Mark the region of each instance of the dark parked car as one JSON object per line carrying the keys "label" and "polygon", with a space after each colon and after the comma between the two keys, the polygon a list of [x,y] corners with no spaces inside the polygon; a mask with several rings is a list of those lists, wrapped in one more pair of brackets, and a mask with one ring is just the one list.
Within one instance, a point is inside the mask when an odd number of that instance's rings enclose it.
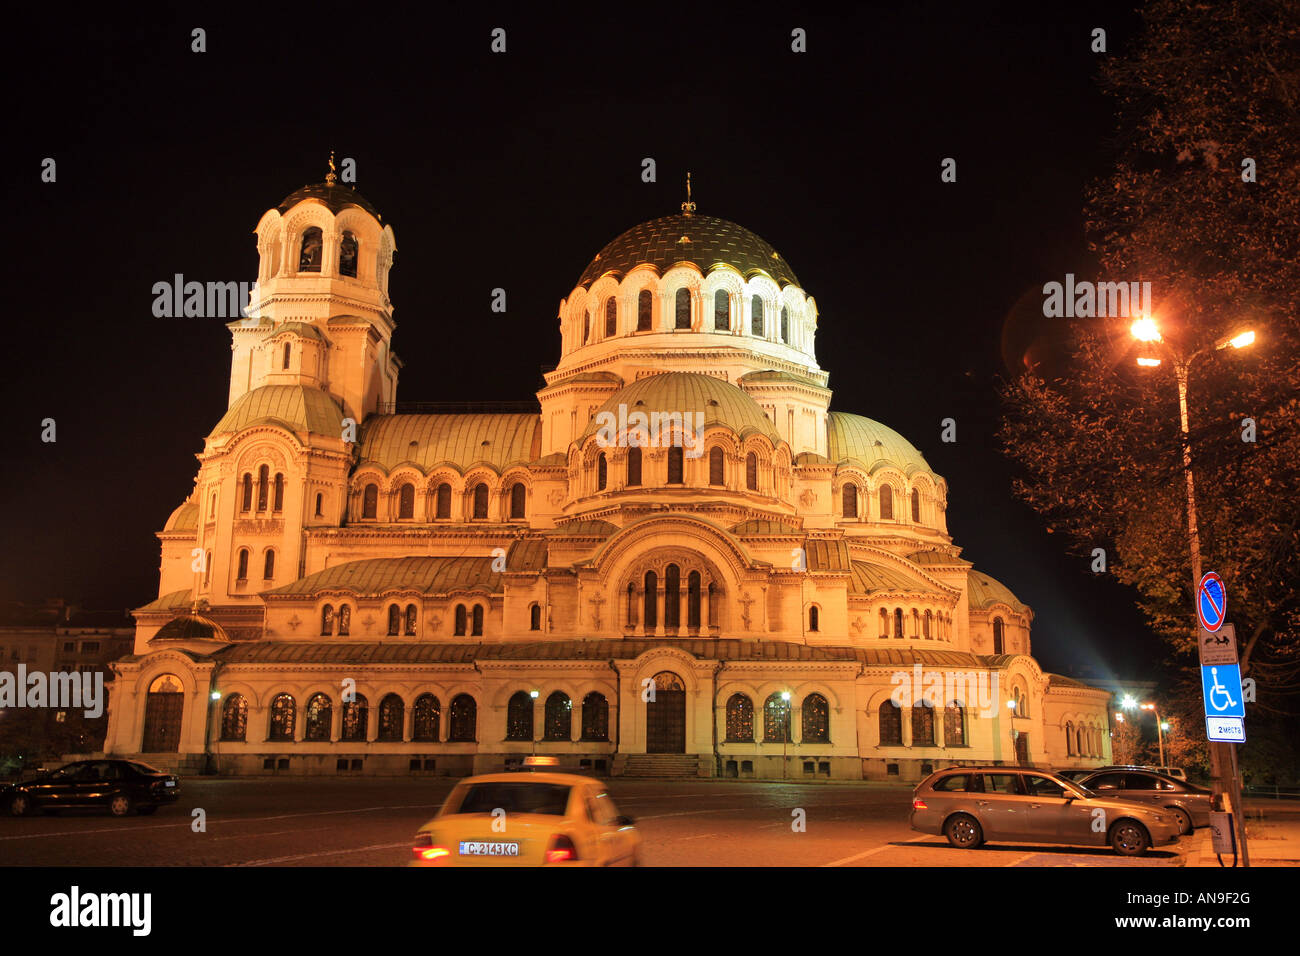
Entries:
{"label": "dark parked car", "polygon": [[1208,826],[1212,793],[1209,789],[1148,770],[1127,768],[1098,770],[1074,781],[1087,789],[1101,795],[1139,802],[1167,810],[1177,820],[1181,835],[1191,834],[1193,828]]}
{"label": "dark parked car", "polygon": [[107,807],[114,816],[125,816],[134,810],[142,814],[152,814],[160,805],[176,802],[181,788],[176,777],[138,761],[118,759],[100,759],[73,763],[0,788],[0,806],[14,816],[21,816],[33,810],[51,811],[66,808]]}
{"label": "dark parked car", "polygon": [[1057,775],[1069,780],[1077,782],[1083,777],[1095,773],[1097,768],[1071,768],[1054,771]]}

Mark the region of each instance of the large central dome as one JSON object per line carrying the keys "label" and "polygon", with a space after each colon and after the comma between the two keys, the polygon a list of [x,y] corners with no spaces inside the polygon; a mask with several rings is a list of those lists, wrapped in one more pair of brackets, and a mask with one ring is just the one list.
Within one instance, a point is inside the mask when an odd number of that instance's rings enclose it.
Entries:
{"label": "large central dome", "polygon": [[661,275],[677,263],[693,262],[705,276],[716,266],[725,264],[734,268],[747,278],[754,274],[765,274],[782,286],[799,284],[790,266],[765,240],[736,223],[715,217],[679,214],[644,222],[626,231],[606,245],[588,265],[577,284],[585,288],[603,275],[612,274],[620,279],[639,265],[653,265]]}

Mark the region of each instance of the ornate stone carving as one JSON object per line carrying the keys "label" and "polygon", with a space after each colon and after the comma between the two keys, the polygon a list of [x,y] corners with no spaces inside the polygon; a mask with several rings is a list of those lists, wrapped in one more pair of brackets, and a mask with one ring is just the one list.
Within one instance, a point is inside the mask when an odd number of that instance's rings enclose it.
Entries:
{"label": "ornate stone carving", "polygon": [[800,494],[799,501],[804,508],[811,508],[817,500],[817,494],[810,488],[805,490]]}
{"label": "ornate stone carving", "polygon": [[239,534],[268,535],[279,535],[283,533],[284,523],[282,519],[266,518],[244,518],[235,520],[234,527],[235,532]]}
{"label": "ornate stone carving", "polygon": [[300,626],[302,622],[296,613],[287,622],[289,626],[292,630],[296,630]]}
{"label": "ornate stone carving", "polygon": [[855,635],[860,635],[868,623],[860,616],[853,621],[852,625]]}
{"label": "ornate stone carving", "polygon": [[548,503],[553,507],[557,507],[564,501],[564,491],[558,488],[555,488],[550,491],[547,497]]}
{"label": "ornate stone carving", "polygon": [[601,627],[601,607],[607,600],[598,592],[589,599],[589,604],[591,605],[593,614],[593,625],[596,629]]}
{"label": "ornate stone carving", "polygon": [[748,591],[745,591],[740,599],[739,599],[744,608],[741,618],[744,625],[744,629],[747,631],[751,629],[750,605],[754,604],[754,600],[750,595]]}

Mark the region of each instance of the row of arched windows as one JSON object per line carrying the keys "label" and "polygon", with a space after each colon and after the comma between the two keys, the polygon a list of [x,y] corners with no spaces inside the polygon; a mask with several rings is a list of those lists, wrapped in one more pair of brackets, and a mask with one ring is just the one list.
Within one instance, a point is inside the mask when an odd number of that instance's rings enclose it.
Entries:
{"label": "row of arched windows", "polygon": [[[733,323],[730,292],[720,288],[714,292],[710,330],[724,332],[741,331]],[[679,288],[674,295],[672,318],[672,327],[675,331],[692,329],[692,294],[688,288]],[[638,293],[635,328],[627,328],[626,333],[653,331],[653,293],[646,288]],[[765,339],[768,335],[765,300],[756,294],[750,297],[750,316],[749,335]],[[608,296],[599,311],[602,318],[603,340],[619,335],[618,297]],[[782,343],[791,344],[791,331],[789,310],[786,305],[781,305],[777,325],[772,331]],[[581,344],[591,344],[597,340],[593,335],[592,312],[586,311],[584,320]],[[709,331],[701,320],[701,331]]]}
{"label": "row of arched windows", "polygon": [[321,609],[321,636],[350,636],[351,606],[347,604],[343,604],[336,609],[332,604],[326,603]]}
{"label": "row of arched windows", "polygon": [[[249,548],[243,547],[237,551],[236,580],[242,582],[248,579],[249,568],[251,553]],[[263,579],[269,581],[274,578],[276,551],[272,548],[265,548],[263,558]]]}
{"label": "row of arched windows", "polygon": [[879,633],[881,638],[915,638],[945,640],[951,640],[952,615],[944,612],[937,612],[927,609],[923,612],[913,607],[907,615],[902,608],[894,608],[892,614],[888,608],[882,607],[879,612]]}
{"label": "row of arched windows", "polygon": [[[404,608],[397,604],[390,604],[388,608],[387,636],[417,636],[418,611],[415,604],[408,604]],[[457,604],[454,609],[454,636],[483,636],[484,608],[481,604],[471,605]],[[328,603],[321,607],[321,636],[350,636],[351,605],[343,604],[338,607]],[[534,630],[540,630],[540,607],[534,604],[530,610]]]}
{"label": "row of arched windows", "polygon": [[[542,741],[572,741],[572,702],[568,695],[556,690],[548,696],[544,708]],[[530,692],[518,691],[508,701],[505,739],[509,741],[534,741],[534,698]],[[609,707],[606,698],[598,692],[590,692],[583,699],[581,711],[580,741],[608,741]]]}
{"label": "row of arched windows", "polygon": [[[324,246],[323,235],[320,227],[312,226],[303,231],[301,242],[298,269],[298,273],[319,273],[322,267]],[[359,242],[350,230],[344,230],[340,241],[338,266],[340,275],[357,278],[357,266],[359,258]]]}
{"label": "row of arched windows", "polygon": [[[851,482],[846,482],[841,489],[841,513],[843,518],[848,519],[866,518],[866,498],[860,491],[857,485]],[[879,520],[895,520],[894,488],[890,485],[886,483],[880,485],[877,494]],[[913,488],[910,494],[911,515],[912,523],[921,524],[921,500],[919,490]]]}
{"label": "row of arched windows", "polygon": [[[489,516],[489,489],[487,484],[479,482],[465,492],[468,515],[472,520],[487,520]],[[404,483],[396,490],[397,506],[396,520],[415,520],[416,489],[413,483]],[[449,483],[440,483],[433,492],[433,520],[452,520],[452,489]],[[526,518],[527,487],[521,482],[511,484],[508,492],[509,500],[508,520],[517,520]],[[367,483],[362,490],[362,519],[376,519],[378,515],[379,487],[377,483]]]}
{"label": "row of arched windows", "polygon": [[[801,710],[801,743],[829,743],[829,706],[825,696],[813,692],[804,698]],[[763,743],[791,743],[791,702],[780,693],[773,693],[764,701],[763,718]],[[733,743],[754,742],[754,704],[748,696],[742,693],[734,693],[728,700],[726,706],[726,742]]]}
{"label": "row of arched windows", "polygon": [[[636,582],[629,582],[626,589],[625,623],[630,627],[636,627],[639,607],[641,623],[648,632],[658,627],[662,616],[663,626],[668,629],[681,627],[684,616],[686,628],[700,628],[702,620],[706,615],[710,624],[717,623],[717,588],[711,580],[706,583],[700,570],[691,570],[685,575],[684,588],[682,570],[676,563],[670,563],[663,570],[662,575],[652,569],[645,572],[639,594]],[[707,614],[702,614],[702,598],[707,598]]]}
{"label": "row of arched windows", "polygon": [[[685,483],[685,449],[679,445],[671,445],[667,448],[666,461],[666,485],[681,485]],[[726,453],[721,446],[713,446],[708,453],[708,485],[712,487],[726,487]],[[642,484],[643,466],[643,456],[641,447],[632,446],[627,449],[625,461],[625,487],[637,487]],[[744,461],[744,484],[747,491],[759,491],[760,463],[758,454],[751,451],[746,454]],[[595,461],[595,490],[605,491],[609,483],[609,467],[606,452],[599,452]]]}
{"label": "row of arched windows", "polygon": [[1102,730],[1094,725],[1075,725],[1072,721],[1068,721],[1064,724],[1067,752],[1067,756],[1103,757],[1103,737]]}
{"label": "row of arched windows", "polygon": [[[296,740],[330,742],[333,738],[333,702],[327,694],[317,693],[308,698],[305,708],[302,737],[297,737],[298,707],[293,694],[281,693],[273,698],[269,707],[267,740],[290,741]],[[440,741],[441,704],[435,695],[426,693],[416,698],[412,707],[411,741]],[[356,694],[353,699],[342,702],[338,740],[361,742],[369,739],[369,702],[363,694]],[[405,740],[405,703],[398,694],[388,694],[380,701],[376,740],[398,742]],[[459,694],[451,702],[447,740],[473,742],[476,738],[476,703],[471,695]],[[226,698],[222,706],[221,741],[246,741],[249,704],[243,695],[234,692]]]}
{"label": "row of arched windows", "polygon": [[[945,706],[943,716],[943,740],[941,744],[936,742],[935,731],[935,706],[923,700],[911,706],[911,746],[934,746],[955,747],[968,745],[965,708],[956,700]],[[879,744],[883,746],[902,746],[902,708],[892,700],[886,700],[880,706],[878,714]]]}
{"label": "row of arched windows", "polygon": [[[248,513],[254,510],[254,490],[256,486],[256,512],[261,513],[267,512],[278,513],[283,510],[285,481],[282,473],[275,473],[273,483],[269,475],[269,468],[266,464],[259,466],[256,483],[252,474],[247,472],[241,478],[240,513]],[[211,500],[209,517],[215,517],[216,495]]]}

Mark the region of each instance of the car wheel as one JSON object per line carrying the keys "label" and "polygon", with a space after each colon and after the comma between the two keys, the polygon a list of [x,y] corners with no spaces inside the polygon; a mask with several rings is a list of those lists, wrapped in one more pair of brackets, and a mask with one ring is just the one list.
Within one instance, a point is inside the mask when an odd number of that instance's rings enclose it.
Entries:
{"label": "car wheel", "polygon": [[155,805],[148,806],[144,806],[137,808],[137,813],[141,815],[152,815],[159,808]]}
{"label": "car wheel", "polygon": [[1144,854],[1150,845],[1150,838],[1145,828],[1140,824],[1131,820],[1121,820],[1111,829],[1110,842],[1113,850],[1118,854],[1128,856],[1139,856]]}
{"label": "car wheel", "polygon": [[1193,833],[1193,822],[1188,812],[1179,807],[1170,807],[1166,808],[1173,816],[1177,823],[1180,835],[1185,836]]}
{"label": "car wheel", "polygon": [[110,799],[109,808],[112,815],[120,817],[128,815],[132,809],[131,801],[128,795],[121,793],[115,795]]}
{"label": "car wheel", "polygon": [[955,847],[965,849],[979,847],[983,842],[983,836],[981,827],[975,818],[966,814],[958,814],[951,818],[945,826],[944,831],[949,843]]}
{"label": "car wheel", "polygon": [[25,816],[31,810],[31,803],[28,796],[20,793],[13,796],[9,803],[9,814],[16,817]]}

